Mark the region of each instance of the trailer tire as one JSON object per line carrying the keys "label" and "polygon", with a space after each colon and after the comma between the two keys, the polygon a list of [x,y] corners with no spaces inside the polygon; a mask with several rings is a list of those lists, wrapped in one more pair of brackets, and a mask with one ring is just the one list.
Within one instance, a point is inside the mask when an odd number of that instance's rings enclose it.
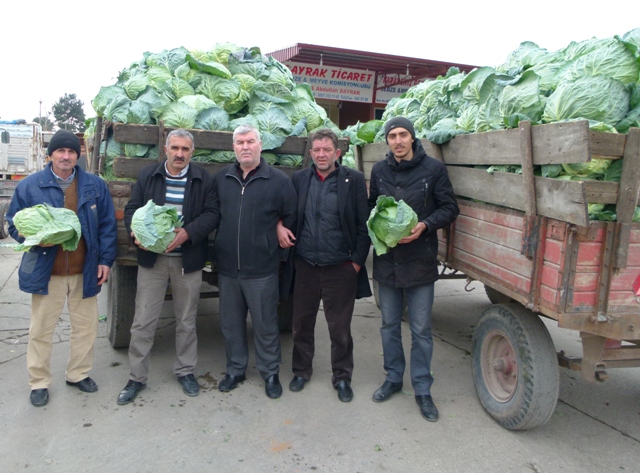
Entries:
{"label": "trailer tire", "polygon": [[553,415],[557,402],[559,390],[559,372],[554,344],[545,325],[537,315],[518,304],[493,305],[484,311],[475,327],[472,342],[472,366],[473,380],[479,400],[486,411],[503,427],[510,430],[528,430],[545,424]]}
{"label": "trailer tire", "polygon": [[113,348],[127,348],[130,343],[131,335],[130,331],[135,313],[135,300],[137,288],[137,266],[129,266],[116,263],[112,267],[109,277],[107,298],[108,338]]}
{"label": "trailer tire", "polygon": [[496,290],[489,286],[485,286],[485,292],[488,298],[492,304],[504,304],[516,302],[512,298]]}
{"label": "trailer tire", "polygon": [[6,217],[6,213],[8,209],[9,205],[9,201],[3,200],[0,203],[0,239],[4,239],[9,237],[8,224]]}

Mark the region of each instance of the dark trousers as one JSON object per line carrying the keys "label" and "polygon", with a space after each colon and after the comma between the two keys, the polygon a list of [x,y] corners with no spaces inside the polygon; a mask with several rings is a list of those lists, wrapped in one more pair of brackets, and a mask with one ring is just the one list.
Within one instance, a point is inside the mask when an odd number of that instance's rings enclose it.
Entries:
{"label": "dark trousers", "polygon": [[281,353],[277,309],[279,297],[278,282],[278,274],[274,273],[270,276],[249,279],[229,277],[221,274],[218,277],[221,328],[225,341],[227,360],[227,374],[235,376],[245,375],[248,364],[247,313],[251,314],[255,349],[256,366],[264,380],[278,372],[281,360]]}
{"label": "dark trousers", "polygon": [[293,374],[309,380],[313,374],[312,363],[315,348],[314,337],[315,325],[320,303],[322,301],[331,341],[332,384],[336,386],[340,380],[351,381],[353,369],[353,341],[350,328],[352,319],[357,287],[357,273],[351,263],[326,266],[314,266],[299,258],[295,262],[296,270],[293,301],[293,338],[294,344],[292,362]]}

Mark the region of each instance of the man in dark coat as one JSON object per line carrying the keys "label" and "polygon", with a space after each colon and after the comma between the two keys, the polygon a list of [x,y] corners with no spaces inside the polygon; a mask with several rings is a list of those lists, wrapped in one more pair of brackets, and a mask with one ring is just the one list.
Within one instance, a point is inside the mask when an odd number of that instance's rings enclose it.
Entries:
{"label": "man in dark coat", "polygon": [[382,319],[381,335],[382,339],[386,380],[373,394],[374,402],[383,402],[402,389],[405,361],[401,337],[401,325],[403,306],[403,294],[407,302],[412,339],[410,364],[411,378],[416,400],[425,419],[432,422],[437,420],[438,412],[431,395],[432,378],[431,367],[433,344],[431,330],[431,313],[434,295],[434,284],[438,277],[437,258],[438,245],[437,230],[447,226],[454,221],[459,212],[453,189],[444,164],[428,156],[415,134],[412,123],[404,117],[396,117],[387,121],[384,126],[386,141],[391,150],[384,159],[373,166],[370,183],[369,208],[375,207],[378,196],[392,196],[397,201],[402,200],[416,212],[419,220],[410,235],[401,239],[398,245],[383,255],[374,254],[373,275],[379,286],[379,296]]}
{"label": "man in dark coat", "polygon": [[153,253],[142,246],[136,238],[138,266],[136,304],[129,349],[130,373],[128,382],[118,397],[118,405],[131,403],[140,391],[145,388],[148,375],[150,354],[168,283],[171,283],[176,323],[176,358],[172,369],[186,395],[195,396],[199,394],[199,385],[194,375],[197,357],[196,315],[202,280],[202,270],[207,260],[207,242],[209,234],[213,231],[214,193],[212,176],[203,168],[189,164],[194,148],[194,139],[190,132],[180,129],[168,133],[165,148],[167,160],[142,168],[132,189],[132,195],[125,208],[125,225],[132,238],[131,223],[135,211],[151,200],[157,205],[173,206],[183,221],[183,226],[175,230],[175,237],[163,254]]}
{"label": "man in dark coat", "polygon": [[292,181],[298,195],[298,222],[296,230],[297,239],[285,227],[280,227],[279,240],[282,247],[294,246],[295,258],[289,258],[288,267],[295,263],[295,284],[293,298],[293,339],[294,343],[292,365],[294,376],[289,386],[291,391],[300,391],[311,377],[314,352],[314,331],[319,305],[322,300],[331,340],[332,385],[337,389],[339,401],[348,402],[354,397],[351,383],[353,368],[353,340],[351,334],[351,323],[355,299],[371,295],[365,263],[370,246],[366,223],[368,215],[366,184],[362,172],[341,166],[338,162],[340,154],[337,135],[329,129],[320,129],[308,138],[311,143],[310,153],[314,164],[309,168],[293,173]]}
{"label": "man in dark coat", "polygon": [[281,219],[287,228],[294,228],[297,197],[291,181],[285,173],[269,165],[261,156],[262,144],[258,129],[248,125],[241,125],[234,130],[233,145],[236,161],[217,172],[215,176],[216,210],[214,225],[217,230],[215,242],[215,264],[218,274],[221,328],[224,336],[227,356],[227,375],[218,383],[218,389],[223,392],[229,392],[245,379],[248,364],[247,313],[251,315],[254,338],[256,366],[265,383],[265,394],[274,400],[282,395],[282,388],[279,378],[281,354],[277,308],[279,301],[279,289],[278,274],[282,253],[279,247],[276,226]]}

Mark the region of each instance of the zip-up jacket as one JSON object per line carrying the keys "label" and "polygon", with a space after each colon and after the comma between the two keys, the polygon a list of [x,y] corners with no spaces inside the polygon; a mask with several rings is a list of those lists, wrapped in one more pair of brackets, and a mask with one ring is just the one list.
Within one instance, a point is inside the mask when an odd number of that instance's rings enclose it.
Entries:
{"label": "zip-up jacket", "polygon": [[[77,216],[80,222],[82,235],[87,247],[83,268],[83,298],[93,297],[99,293],[102,287],[98,285],[98,265],[112,266],[116,256],[117,227],[114,208],[107,185],[100,177],[86,172],[76,165],[75,169],[78,189]],[[52,171],[52,165],[50,162],[44,169],[25,178],[19,182],[7,213],[10,234],[18,242],[24,241],[13,224],[13,218],[17,212],[23,209],[45,203],[58,208],[64,207],[64,193],[57,183]],[[28,293],[43,295],[48,295],[48,287],[59,245],[49,247],[36,246],[24,254],[19,270],[19,285],[21,290]]]}
{"label": "zip-up jacket", "polygon": [[[183,226],[190,239],[182,244],[182,270],[186,273],[202,270],[207,261],[207,240],[209,235],[214,229],[214,204],[215,196],[213,188],[213,177],[203,168],[190,163],[188,173],[182,210]],[[157,205],[164,205],[166,201],[166,180],[165,163],[161,162],[143,168],[139,173],[137,181],[133,186],[131,198],[125,207],[124,221],[128,234],[131,234],[131,220],[136,210],[151,200]],[[148,268],[153,268],[157,259],[157,253],[137,248],[137,259],[139,265]]]}
{"label": "zip-up jacket", "polygon": [[[350,260],[361,266],[358,276],[357,298],[372,296],[365,263],[370,249],[370,244],[366,223],[369,213],[367,206],[366,182],[362,172],[339,165],[336,177],[337,181],[337,208],[342,244],[346,245],[350,254]],[[316,172],[315,166],[295,172],[291,178],[295,189],[298,194],[298,216],[297,227],[295,233],[297,239],[301,238],[306,206],[312,181]],[[288,294],[292,286],[294,269],[293,256],[297,249],[298,241],[289,259],[283,277],[283,298]],[[321,238],[328,238],[324,233]]]}
{"label": "zip-up jacket", "polygon": [[433,283],[438,279],[437,258],[438,245],[437,230],[447,226],[455,220],[459,212],[457,202],[444,164],[427,155],[419,140],[413,142],[414,157],[409,161],[397,162],[392,152],[387,153],[386,158],[373,166],[370,180],[369,209],[373,209],[379,195],[393,196],[396,201],[403,200],[417,213],[419,221],[426,223],[427,229],[415,240],[406,244],[399,244],[381,257],[374,253],[373,277],[380,283],[397,288],[415,287]]}
{"label": "zip-up jacket", "polygon": [[229,277],[254,278],[266,276],[278,271],[280,261],[283,254],[277,238],[277,222],[282,218],[284,226],[294,232],[296,224],[296,215],[297,195],[288,176],[281,171],[269,165],[261,157],[258,169],[243,183],[235,163],[220,170],[214,177],[217,209],[216,207],[215,225],[217,229],[215,244],[215,265],[218,272]]}

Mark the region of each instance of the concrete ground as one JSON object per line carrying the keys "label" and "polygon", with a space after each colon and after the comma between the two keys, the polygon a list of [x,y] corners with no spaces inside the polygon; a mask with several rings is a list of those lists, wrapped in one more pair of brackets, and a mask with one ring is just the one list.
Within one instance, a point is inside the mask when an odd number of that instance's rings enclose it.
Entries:
{"label": "concrete ground", "polygon": [[[354,401],[341,404],[330,382],[329,341],[322,313],[318,320],[314,377],[300,394],[286,389],[290,380],[291,334],[283,334],[281,380],[285,389],[279,401],[266,398],[263,383],[253,364],[247,373],[248,379],[230,394],[217,391],[217,384],[225,372],[225,354],[215,299],[202,302],[199,320],[199,363],[196,375],[203,389],[198,397],[186,397],[172,374],[174,326],[171,319],[162,319],[153,350],[148,387],[132,405],[118,406],[115,399],[129,377],[127,351],[112,349],[106,337],[106,322],[101,322],[92,376],[101,387],[96,394],[86,394],[65,385],[64,371],[68,350],[69,330],[68,315],[64,313],[56,329],[52,366],[54,377],[49,404],[43,408],[31,407],[25,362],[31,298],[18,290],[17,270],[21,256],[6,248],[0,248],[0,429],[0,472],[161,472],[184,471],[273,472],[599,472],[640,472],[640,369],[610,370],[610,379],[604,383],[588,384],[579,373],[560,368],[560,395],[555,413],[547,425],[522,433],[505,430],[486,413],[478,402],[472,380],[470,352],[472,331],[481,312],[490,305],[481,284],[475,282],[468,293],[462,280],[437,282],[434,309],[434,398],[441,414],[438,423],[427,423],[419,414],[407,372],[403,391],[384,404],[372,403],[371,395],[384,379],[380,338],[380,313],[372,298],[357,301],[353,323],[355,351]],[[548,322],[557,349],[579,357],[581,350],[577,332],[565,331]],[[403,323],[406,355],[410,336],[407,324]],[[100,315],[106,315],[105,299],[100,297]]]}

